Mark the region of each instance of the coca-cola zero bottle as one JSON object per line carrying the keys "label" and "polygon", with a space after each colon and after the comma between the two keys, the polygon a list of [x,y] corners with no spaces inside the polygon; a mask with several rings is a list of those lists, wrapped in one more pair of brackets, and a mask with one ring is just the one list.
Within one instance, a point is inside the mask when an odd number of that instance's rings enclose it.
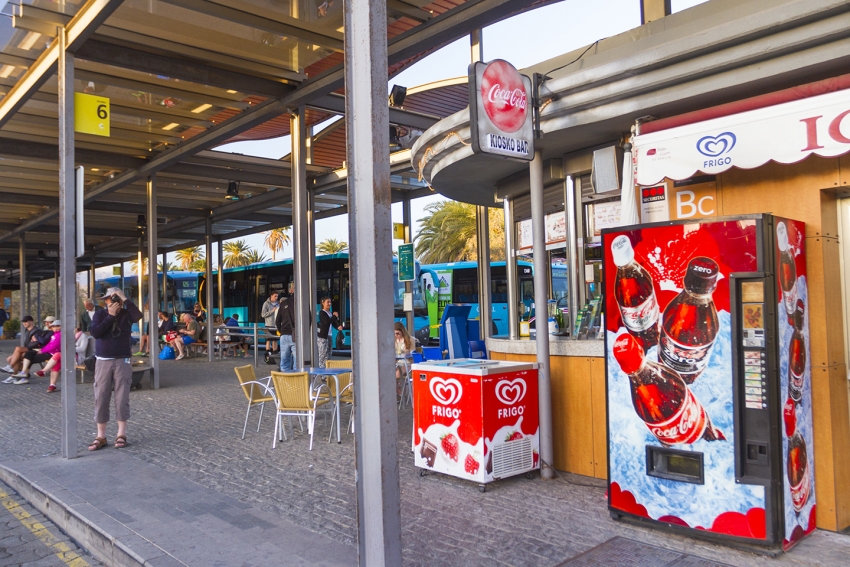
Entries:
{"label": "coca-cola zero bottle", "polygon": [[690,260],[683,282],[684,290],[666,306],[663,316],[659,352],[659,360],[679,373],[687,384],[693,383],[706,366],[719,329],[719,320],[712,296],[719,272],[718,264],[713,260],[705,257],[695,257]]}
{"label": "coca-cola zero bottle", "polygon": [[704,408],[676,372],[660,364],[655,363],[646,359],[643,350],[635,339],[629,334],[622,334],[616,338],[613,348],[613,354],[623,372],[629,375],[633,407],[638,415],[657,439],[664,445],[690,444],[702,439],[709,441],[725,440],[724,434],[713,426]]}
{"label": "coca-cola zero bottle", "polygon": [[615,284],[615,294],[624,326],[640,343],[645,351],[658,343],[658,328],[659,310],[652,279],[648,271],[635,261],[634,251],[627,235],[620,235],[613,240],[611,246],[613,261],[617,268]]}
{"label": "coca-cola zero bottle", "polygon": [[797,403],[801,402],[804,382],[804,378],[806,363],[806,348],[805,339],[802,332],[805,314],[805,307],[803,301],[798,299],[796,302],[796,308],[792,317],[790,318],[794,328],[793,334],[790,341],[788,351],[789,356],[788,365],[788,378],[789,382],[788,391],[790,398]]}
{"label": "coca-cola zero bottle", "polygon": [[786,470],[789,481],[792,505],[798,514],[805,505],[809,497],[811,481],[808,463],[807,449],[806,442],[798,430],[788,441],[788,459],[786,465]]}
{"label": "coca-cola zero bottle", "polygon": [[780,252],[778,272],[780,286],[782,290],[783,303],[789,319],[793,316],[796,307],[797,295],[797,282],[796,265],[793,252],[793,248],[790,243],[788,237],[787,228],[784,222],[779,222],[776,227],[777,245]]}

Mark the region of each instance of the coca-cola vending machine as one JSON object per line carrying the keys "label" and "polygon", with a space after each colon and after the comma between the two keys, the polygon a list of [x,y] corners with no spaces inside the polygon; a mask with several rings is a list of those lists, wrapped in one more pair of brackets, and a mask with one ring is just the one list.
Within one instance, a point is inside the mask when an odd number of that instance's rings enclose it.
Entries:
{"label": "coca-cola vending machine", "polygon": [[413,447],[416,467],[477,482],[483,492],[487,483],[498,479],[529,472],[539,468],[538,365],[531,363],[473,359],[453,359],[419,363],[412,366],[414,405],[414,432]]}
{"label": "coca-cola vending machine", "polygon": [[765,214],[697,221],[649,224],[603,230],[609,475],[609,510],[614,518],[637,518],[675,530],[691,530],[702,535],[787,550],[816,527],[808,308],[804,223]]}

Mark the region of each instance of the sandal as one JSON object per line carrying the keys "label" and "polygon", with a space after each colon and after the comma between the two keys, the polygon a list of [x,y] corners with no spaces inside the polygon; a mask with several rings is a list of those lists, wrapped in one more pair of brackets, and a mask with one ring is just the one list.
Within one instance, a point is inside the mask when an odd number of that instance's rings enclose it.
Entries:
{"label": "sandal", "polygon": [[108,445],[106,438],[96,437],[94,441],[88,446],[88,451],[95,451],[100,449]]}
{"label": "sandal", "polygon": [[114,443],[114,448],[119,449],[124,448],[128,445],[126,436],[122,435],[117,437]]}

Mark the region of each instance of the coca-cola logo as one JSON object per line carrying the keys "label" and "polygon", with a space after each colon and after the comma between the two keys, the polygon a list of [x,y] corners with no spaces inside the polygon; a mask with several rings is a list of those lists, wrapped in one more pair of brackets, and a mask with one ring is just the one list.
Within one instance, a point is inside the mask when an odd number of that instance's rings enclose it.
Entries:
{"label": "coca-cola logo", "polygon": [[525,397],[527,385],[523,378],[518,378],[512,381],[508,380],[502,380],[497,383],[495,389],[495,393],[498,400],[505,405],[513,405],[521,401]]}
{"label": "coca-cola logo", "polygon": [[504,61],[498,60],[490,63],[485,70],[481,82],[480,90],[484,108],[487,115],[494,125],[504,132],[509,133],[515,132],[521,128],[525,122],[527,113],[527,95],[522,77],[512,65]]}
{"label": "coca-cola logo", "polygon": [[439,377],[433,377],[429,385],[429,388],[432,395],[439,403],[446,405],[451,405],[457,403],[461,398],[463,390],[461,383],[456,379],[452,378],[446,379]]}

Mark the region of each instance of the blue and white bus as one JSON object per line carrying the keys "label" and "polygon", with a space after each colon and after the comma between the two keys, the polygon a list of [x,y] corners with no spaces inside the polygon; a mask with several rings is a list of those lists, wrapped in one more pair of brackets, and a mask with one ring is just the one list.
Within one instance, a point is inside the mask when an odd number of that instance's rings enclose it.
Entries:
{"label": "blue and white bus", "polygon": [[[168,271],[167,276],[168,285],[165,295],[166,311],[172,313],[192,312],[195,304],[198,300],[199,281],[202,274],[198,272],[182,271]],[[112,276],[96,281],[95,297],[101,297],[109,287],[121,287],[120,276]],[[138,297],[138,277],[134,275],[124,276],[124,283],[123,290],[127,297],[136,302]],[[162,273],[158,273],[158,283],[160,296],[163,296],[162,279]],[[147,289],[145,286],[143,293],[146,298]]]}
{"label": "blue and white bus", "polygon": [[[282,261],[253,264],[244,267],[228,268],[223,271],[224,301],[224,316],[238,314],[240,323],[244,324],[263,323],[261,315],[262,305],[273,291],[286,296],[293,277],[293,259],[287,259]],[[316,312],[318,317],[319,301],[324,296],[331,297],[333,311],[338,312],[343,326],[343,332],[333,329],[332,346],[336,349],[351,349],[351,311],[349,265],[349,255],[345,253],[316,256]],[[418,286],[413,285],[414,335],[421,341],[427,340],[429,331],[426,305]],[[395,320],[406,324],[406,315],[403,309],[404,283],[398,281],[397,259],[393,257],[394,306]],[[205,304],[205,281],[202,273],[200,280],[199,291],[200,303]],[[218,295],[217,272],[213,271],[213,297]],[[419,275],[419,265],[417,261],[415,268],[417,283]]]}
{"label": "blue and white bus", "polygon": [[[445,305],[454,303],[471,305],[470,319],[479,319],[478,265],[476,261],[422,265],[420,284],[426,297],[431,328],[431,338],[439,339],[439,324]],[[508,316],[506,262],[491,262],[491,294],[493,331],[493,335],[507,335],[509,331]],[[530,311],[534,302],[533,263],[525,261],[517,261],[518,293],[519,299]],[[552,278],[551,297],[558,301],[559,308],[566,312],[568,301],[568,272],[566,264],[551,264]]]}

